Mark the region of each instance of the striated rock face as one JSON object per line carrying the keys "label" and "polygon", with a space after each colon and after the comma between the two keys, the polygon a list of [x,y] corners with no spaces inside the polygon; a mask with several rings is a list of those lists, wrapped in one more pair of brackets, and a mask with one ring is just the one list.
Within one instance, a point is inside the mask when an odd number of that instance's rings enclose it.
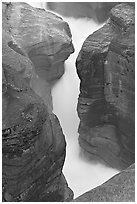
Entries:
{"label": "striated rock face", "polygon": [[45,9],[34,8],[29,5],[25,3],[8,3],[4,4],[4,17],[6,22],[7,20],[6,26],[7,28],[15,39],[19,46],[26,52],[33,63],[37,74],[43,79],[50,82],[51,81],[59,78],[63,75],[64,71],[64,62],[74,50],[71,39],[71,35],[69,27],[67,23],[63,21],[63,19],[50,12],[43,10]]}
{"label": "striated rock face", "polygon": [[75,202],[135,202],[135,166],[134,164],[129,167],[113,177],[103,184],[85,193],[79,197],[72,201]]}
{"label": "striated rock face", "polygon": [[96,157],[104,161],[109,165],[115,168],[122,169],[127,167],[134,162],[135,147],[134,120],[134,114],[135,110],[134,103],[134,77],[135,73],[134,56],[134,37],[135,31],[134,8],[132,5],[124,4],[120,4],[111,9],[110,17],[106,24],[102,28],[95,32],[86,39],[77,58],[76,65],[78,75],[81,81],[80,86],[80,93],[78,101],[78,114],[80,119],[79,132],[79,142],[81,147],[87,152],[89,157],[94,158]]}
{"label": "striated rock face", "polygon": [[[30,87],[30,82],[33,72],[33,68],[32,63],[28,57],[27,49],[25,45],[27,46],[31,40],[27,39],[27,35],[23,41],[23,37],[16,32],[17,36],[9,29],[11,24],[8,24],[9,19],[6,12],[13,15],[13,7],[18,19],[21,14],[20,9],[24,4],[28,8],[26,4],[15,3],[15,7],[13,4],[3,4],[3,48],[2,52],[3,56],[2,63],[3,72],[2,83],[2,117],[3,121],[2,140],[2,179],[3,201],[12,202],[17,202],[21,201],[26,202],[33,201],[37,202],[60,201],[68,201],[73,198],[73,193],[68,187],[67,183],[62,173],[63,166],[65,157],[66,145],[65,139],[57,117],[46,107],[43,101]],[[26,31],[24,26],[22,33],[23,36],[23,31],[27,33],[29,30]],[[15,20],[14,23],[17,27],[17,23]]]}
{"label": "striated rock face", "polygon": [[11,67],[3,63],[3,71],[5,79],[3,84],[5,88],[3,91],[3,100],[4,104],[3,119],[2,149],[3,155],[3,201],[64,201],[67,197],[65,190],[70,194],[67,184],[62,176],[62,169],[65,157],[65,143],[64,136],[56,116],[48,113],[46,106],[42,103],[40,98],[34,93],[22,77],[20,73],[16,71]]}
{"label": "striated rock face", "polygon": [[70,17],[81,18],[85,17],[94,19],[95,20],[100,23],[105,22],[103,21],[107,20],[109,13],[112,7],[119,3],[117,2],[47,2],[47,7],[51,10],[60,14],[64,16]]}

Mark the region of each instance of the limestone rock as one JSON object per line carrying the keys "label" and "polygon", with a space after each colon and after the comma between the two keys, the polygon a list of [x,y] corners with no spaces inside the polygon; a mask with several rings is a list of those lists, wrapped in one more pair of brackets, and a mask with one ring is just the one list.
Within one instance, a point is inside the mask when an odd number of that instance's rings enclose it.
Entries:
{"label": "limestone rock", "polygon": [[24,73],[24,78],[28,78],[28,82],[30,78],[31,80],[32,74],[32,69],[33,71],[32,63],[29,59],[25,52],[23,51],[21,47],[20,48],[14,38],[10,35],[10,33],[3,29],[2,32],[2,61],[3,63],[13,67],[16,71]]}
{"label": "limestone rock", "polygon": [[3,133],[2,137],[3,169],[3,201],[65,201],[68,194],[65,191],[66,188],[72,199],[72,192],[67,187],[65,179],[62,179],[62,169],[65,157],[65,140],[58,120],[55,115],[48,112],[48,110],[40,98],[36,95],[22,76],[22,73],[18,72],[9,65],[3,64],[4,83],[7,88],[3,93],[4,108],[3,115]]}
{"label": "limestone rock", "polygon": [[34,8],[27,4],[19,2],[20,3],[4,3],[4,20],[6,21],[5,25],[7,30],[9,30],[12,35],[15,39],[18,45],[26,52],[33,63],[35,68],[36,72],[41,78],[50,82],[51,81],[59,78],[63,75],[64,71],[64,62],[74,50],[72,43],[70,30],[68,24],[61,18],[50,12],[43,10],[45,9]]}
{"label": "limestone rock", "polygon": [[82,148],[87,152],[89,156],[93,157],[95,156],[100,158],[109,165],[115,168],[122,169],[127,167],[134,162],[135,147],[134,120],[134,114],[135,110],[134,103],[134,77],[135,73],[134,56],[134,38],[135,30],[134,8],[132,5],[124,4],[120,4],[111,9],[110,17],[106,24],[87,38],[84,43],[76,61],[77,72],[81,81],[80,86],[80,93],[78,103],[78,114],[80,118],[79,133],[79,142]]}
{"label": "limestone rock", "polygon": [[116,175],[103,184],[85,193],[74,200],[72,201],[75,202],[135,202],[135,166],[134,164],[130,166],[130,167]]}
{"label": "limestone rock", "polygon": [[[7,21],[5,12],[7,11],[7,6],[12,6],[12,4],[5,3],[3,6],[3,27],[2,52],[3,56],[2,61],[2,66],[3,70],[2,75],[2,123],[3,127],[2,134],[2,179],[3,201],[12,202],[17,202],[21,201],[26,202],[33,201],[37,202],[44,201],[42,202],[55,201],[68,201],[73,198],[73,193],[68,186],[64,176],[63,177],[62,170],[65,158],[66,144],[65,139],[57,117],[45,106],[44,101],[30,88],[30,81],[33,74],[33,65],[29,58],[27,53],[23,46],[17,42],[15,35],[14,37],[9,29],[9,25]],[[16,12],[18,12],[17,7],[16,8]]]}

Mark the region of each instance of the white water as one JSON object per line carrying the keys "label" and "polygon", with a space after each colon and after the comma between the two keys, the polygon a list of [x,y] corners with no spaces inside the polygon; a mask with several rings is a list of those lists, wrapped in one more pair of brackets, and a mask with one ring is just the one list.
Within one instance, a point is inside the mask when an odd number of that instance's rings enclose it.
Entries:
{"label": "white water", "polygon": [[[76,58],[81,47],[83,43],[87,36],[100,27],[100,26],[95,23],[91,20],[84,19],[64,18],[69,24],[72,34],[73,38],[73,42],[75,49],[75,53],[71,55],[65,64],[65,73],[62,77],[54,86],[52,90],[53,107],[53,111],[58,117],[66,139],[67,147],[65,163],[63,168],[63,172],[65,176],[69,186],[74,192],[74,198],[93,188],[100,185],[118,172],[118,170],[107,167],[105,165],[98,163],[93,163],[90,161],[86,160],[80,156],[80,151],[78,141],[78,135],[77,131],[79,122],[79,120],[76,109],[78,100],[79,90],[79,84],[80,82],[77,75],[76,70],[75,64]],[[42,95],[44,92],[43,88],[41,87],[44,82],[40,83],[40,79],[38,80],[33,80],[38,84],[34,84],[39,95],[46,101],[45,94]],[[32,6],[39,7],[45,7],[45,3],[39,2],[29,2]]]}
{"label": "white water", "polygon": [[80,82],[76,72],[75,62],[79,51],[83,43],[87,36],[100,27],[100,26],[96,24],[91,20],[84,19],[64,18],[69,24],[72,34],[73,38],[73,42],[75,49],[75,53],[70,56],[66,63],[65,69],[65,73],[61,79],[55,85],[52,90],[53,104],[53,111],[58,117],[60,121],[66,139],[67,145],[67,152],[65,162],[63,169],[63,172],[65,176],[70,188],[74,191],[74,198],[89,190],[101,184],[117,173],[118,173],[118,170],[107,167],[104,165],[99,163],[95,163],[84,159],[79,155],[80,151],[78,141],[78,134],[77,132],[78,128],[79,120],[76,109],[78,101],[79,89],[79,84]]}

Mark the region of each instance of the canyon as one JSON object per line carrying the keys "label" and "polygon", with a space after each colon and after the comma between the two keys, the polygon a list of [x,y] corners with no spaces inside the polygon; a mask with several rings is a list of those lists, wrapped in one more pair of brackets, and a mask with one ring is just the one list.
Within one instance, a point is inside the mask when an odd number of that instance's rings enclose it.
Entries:
{"label": "canyon", "polygon": [[69,24],[72,34],[72,41],[74,45],[75,51],[65,62],[65,72],[61,79],[57,81],[57,82],[52,88],[53,111],[58,117],[65,136],[66,142],[67,143],[66,150],[66,156],[63,168],[63,172],[66,178],[69,185],[74,193],[74,198],[78,197],[83,193],[101,184],[110,178],[114,175],[119,172],[118,170],[105,165],[97,161],[92,161],[85,157],[80,146],[78,142],[78,130],[79,120],[77,112],[77,107],[80,81],[77,74],[75,64],[76,59],[84,41],[89,34],[102,27],[102,24],[96,24],[93,20],[82,19],[66,18],[62,18]]}
{"label": "canyon", "polygon": [[[94,33],[91,31],[85,36],[82,39],[78,49],[73,41],[73,29],[70,25],[74,20],[61,17],[49,11],[42,9],[33,7],[25,3],[3,3],[3,76],[2,87],[3,85],[3,109],[3,133],[2,137],[3,159],[3,201],[12,201],[63,202],[70,201],[74,202],[101,201],[134,201],[134,165],[130,166],[134,161],[134,91],[134,5],[128,4],[119,4],[110,11],[110,17],[105,24],[93,29]],[[76,197],[82,195],[74,200],[74,197],[68,177],[77,169],[76,166],[81,163],[81,170],[83,174],[77,172],[79,179],[74,182],[79,182],[81,175],[90,174],[90,170],[94,165],[95,171],[105,165],[104,172],[113,167],[112,172],[104,178],[100,175],[102,180],[94,186],[90,185],[76,193]],[[80,153],[77,163],[71,159]],[[77,106],[78,115],[73,113]],[[77,56],[76,64],[77,74],[74,64]],[[86,163],[88,170],[82,167]],[[92,180],[90,182],[86,179],[87,186]],[[77,99],[79,91],[80,91],[78,102]],[[74,78],[78,74],[79,79]],[[68,111],[66,106],[63,104],[68,104]],[[74,61],[69,66],[70,61]],[[62,85],[62,89],[57,88]],[[74,166],[73,171],[70,166]],[[80,81],[80,90],[78,85]],[[119,170],[123,170],[118,174]],[[77,133],[78,123],[79,128]],[[75,38],[79,41],[78,37]]]}

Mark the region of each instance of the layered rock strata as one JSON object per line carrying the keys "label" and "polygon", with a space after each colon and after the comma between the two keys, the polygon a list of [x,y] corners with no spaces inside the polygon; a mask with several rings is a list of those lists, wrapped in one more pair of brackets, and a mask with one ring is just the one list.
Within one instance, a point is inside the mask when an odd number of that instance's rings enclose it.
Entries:
{"label": "layered rock strata", "polygon": [[74,50],[72,43],[70,30],[68,24],[60,17],[54,14],[43,9],[33,7],[25,3],[12,3],[6,4],[4,12],[4,16],[7,22],[6,26],[16,40],[19,46],[26,52],[33,63],[37,74],[44,80],[51,81],[59,78],[63,75],[64,71],[64,62]]}
{"label": "layered rock strata", "polygon": [[72,201],[75,202],[135,202],[135,166],[134,164],[129,167],[113,177],[103,184],[85,193],[74,200]]}
{"label": "layered rock strata", "polygon": [[86,39],[77,58],[76,65],[78,75],[81,81],[80,86],[80,93],[78,101],[78,114],[80,119],[79,132],[79,141],[80,145],[87,153],[90,158],[94,158],[96,157],[104,161],[110,166],[115,168],[122,169],[127,167],[134,162],[135,147],[134,120],[135,105],[134,104],[134,89],[135,87],[134,82],[135,72],[134,57],[135,52],[134,48],[135,20],[134,6],[126,4],[119,4],[112,9],[110,13],[110,17],[107,22],[102,28],[95,32]]}
{"label": "layered rock strata", "polygon": [[[63,75],[64,71],[64,61],[68,58],[70,54],[74,52],[74,48],[72,43],[71,34],[68,24],[60,17],[54,14],[43,9],[33,7],[25,3],[3,3],[3,27],[10,32],[16,42],[19,45],[17,46],[22,48],[22,51],[26,53],[32,62],[34,66],[33,72],[31,80],[31,86],[38,95],[43,98],[46,105],[52,110],[51,87],[54,81],[58,79]],[[11,44],[12,49],[16,47]]]}
{"label": "layered rock strata", "polygon": [[[37,11],[43,15],[48,18],[47,14],[44,10],[34,9],[27,4],[19,3],[13,3],[11,4],[3,3],[3,36],[2,55],[3,53],[2,64],[3,71],[2,80],[2,117],[3,121],[2,126],[3,126],[2,133],[2,179],[3,201],[10,202],[33,202],[68,201],[73,198],[73,193],[69,188],[65,179],[62,173],[62,170],[65,158],[66,146],[65,138],[57,118],[45,105],[43,100],[34,92],[30,86],[30,82],[34,71],[34,64],[28,57],[30,52],[27,52],[31,46],[35,48],[36,42],[41,45],[33,34],[38,34],[40,27],[37,27],[38,32],[33,30],[33,24],[28,26],[26,25],[29,20],[31,21],[32,16],[31,15]],[[42,50],[46,50],[45,46],[48,41],[42,46]],[[24,18],[28,18],[25,25],[25,20],[21,18],[24,14]],[[24,22],[23,26],[18,27],[22,23]],[[53,19],[53,25],[54,23],[54,17]],[[53,39],[56,39],[54,35]]]}

